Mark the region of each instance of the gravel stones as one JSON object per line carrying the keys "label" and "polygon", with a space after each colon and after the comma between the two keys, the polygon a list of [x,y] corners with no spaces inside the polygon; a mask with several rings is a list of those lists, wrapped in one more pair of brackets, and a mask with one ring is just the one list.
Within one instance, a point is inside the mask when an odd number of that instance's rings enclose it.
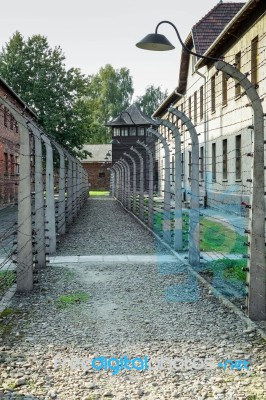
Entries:
{"label": "gravel stones", "polygon": [[[185,268],[169,268],[169,274],[161,273],[160,265],[152,263],[139,263],[71,264],[51,266],[39,272],[39,281],[34,287],[34,291],[26,295],[16,295],[11,307],[20,310],[22,316],[9,321],[10,329],[0,342],[0,400],[28,399],[43,400],[84,400],[101,399],[130,400],[137,399],[158,400],[189,399],[230,400],[247,399],[250,395],[265,399],[266,387],[265,342],[254,333],[242,333],[247,329],[246,325],[214,298],[208,296],[208,291],[195,280],[198,296],[182,302],[182,291],[191,278]],[[72,248],[79,254],[113,254],[116,245],[118,254],[153,254],[158,249],[154,240],[138,223],[111,200],[91,200],[61,244],[60,255],[73,255]],[[109,370],[96,371],[91,364],[94,357],[120,358],[126,355],[130,359],[147,356],[164,364],[164,368],[141,371],[123,369],[115,375]],[[58,306],[59,296],[83,291],[88,294],[89,300],[65,307]],[[249,357],[250,369],[241,371],[219,368],[217,363],[232,359],[243,359]],[[197,366],[208,357],[214,358],[216,364],[211,368],[193,368],[192,361],[197,358]],[[167,360],[180,359],[175,368],[170,366]],[[166,295],[171,286],[172,299]]]}

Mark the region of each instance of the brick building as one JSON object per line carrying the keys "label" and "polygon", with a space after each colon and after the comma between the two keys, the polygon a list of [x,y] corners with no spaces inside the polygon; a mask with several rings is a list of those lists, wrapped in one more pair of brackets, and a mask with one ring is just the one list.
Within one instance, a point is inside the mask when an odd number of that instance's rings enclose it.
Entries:
{"label": "brick building", "polygon": [[89,144],[83,146],[83,150],[86,150],[91,153],[92,157],[88,156],[85,160],[81,160],[83,166],[88,173],[89,177],[90,189],[93,190],[109,190],[110,180],[110,174],[108,168],[111,164],[111,154],[112,144]]}
{"label": "brick building", "polygon": [[1,100],[2,99],[7,98],[10,103],[14,105],[14,109],[23,111],[32,118],[37,118],[35,114],[28,108],[20,98],[8,85],[1,77],[0,79],[0,206],[14,203],[17,201],[18,189],[19,167],[19,146],[20,138],[19,134],[20,128],[13,114],[8,111]]}

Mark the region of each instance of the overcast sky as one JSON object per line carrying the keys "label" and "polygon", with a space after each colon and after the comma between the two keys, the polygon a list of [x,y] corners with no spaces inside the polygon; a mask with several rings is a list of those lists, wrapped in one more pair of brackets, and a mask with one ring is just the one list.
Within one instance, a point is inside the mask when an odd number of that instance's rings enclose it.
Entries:
{"label": "overcast sky", "polygon": [[148,33],[153,33],[158,22],[162,20],[169,20],[175,24],[184,41],[190,31],[192,26],[220,1],[218,0],[169,0],[165,1],[153,0],[71,0],[46,0],[42,1],[30,0],[10,0],[2,3],[0,20],[1,24],[1,46],[7,42],[13,33],[17,30],[25,37],[35,34],[47,35],[49,43],[52,47],[60,45],[65,54],[67,67],[79,67],[85,75],[97,72],[100,67],[109,63],[116,68],[125,67],[129,68],[134,82],[135,96],[142,95],[147,86],[153,84],[171,92],[178,85],[178,76],[180,52],[180,46],[173,28],[168,25],[162,25],[159,29],[159,33],[164,33],[177,49],[167,52],[153,52],[137,49],[134,45]]}

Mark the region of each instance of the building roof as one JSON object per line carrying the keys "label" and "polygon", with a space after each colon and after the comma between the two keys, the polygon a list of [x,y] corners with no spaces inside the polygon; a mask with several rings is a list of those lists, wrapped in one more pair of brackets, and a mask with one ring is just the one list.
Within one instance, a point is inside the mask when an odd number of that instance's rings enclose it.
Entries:
{"label": "building roof", "polygon": [[83,163],[90,163],[97,162],[101,163],[105,161],[106,154],[110,151],[110,153],[112,149],[112,145],[110,144],[85,144],[82,149],[83,150],[85,150],[91,153],[93,157],[87,156],[87,158],[80,161]]}
{"label": "building roof", "polygon": [[29,108],[23,101],[19,96],[7,83],[1,76],[0,78],[0,85],[2,85],[6,91],[10,93],[14,99],[16,99],[20,105],[22,105],[25,109],[26,110],[33,116],[37,119],[38,119],[38,117],[34,112],[34,111]]}
{"label": "building roof", "polygon": [[[266,4],[265,0],[249,0],[231,20],[224,28],[209,47],[205,51],[204,55],[211,57],[215,57],[220,58],[233,43],[238,38],[242,36],[244,32],[252,26],[259,17],[265,13],[266,9]],[[197,65],[197,69],[207,64],[209,60],[203,59],[199,59]]]}
{"label": "building roof", "polygon": [[[190,50],[195,46],[195,53],[204,54],[231,20],[243,7],[246,3],[226,2],[219,2],[216,6],[211,9],[204,17],[193,26],[191,31],[186,39],[185,44]],[[183,94],[186,89],[190,54],[183,49],[182,50],[179,74],[179,81],[178,86],[159,107],[154,113],[152,117],[160,117],[170,105],[180,97],[177,93]]]}
{"label": "building roof", "polygon": [[192,27],[192,33],[194,45],[196,52],[200,54],[204,54],[208,48],[209,48],[225,27],[239,11],[243,7],[245,3],[227,2],[220,2],[212,9],[199,21]]}
{"label": "building roof", "polygon": [[126,110],[122,111],[117,117],[107,123],[106,126],[136,126],[134,125],[143,126],[148,125],[148,126],[152,125],[156,125],[155,121],[140,110],[140,109],[134,102],[133,104],[129,106]]}

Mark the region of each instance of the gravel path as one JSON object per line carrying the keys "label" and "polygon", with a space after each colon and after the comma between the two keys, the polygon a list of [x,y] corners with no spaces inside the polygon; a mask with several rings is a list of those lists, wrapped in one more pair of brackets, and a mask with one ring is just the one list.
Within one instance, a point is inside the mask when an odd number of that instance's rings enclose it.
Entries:
{"label": "gravel path", "polygon": [[91,198],[82,210],[79,217],[66,236],[62,240],[58,253],[58,255],[68,255],[127,254],[150,254],[158,252],[164,252],[160,245],[158,245],[151,234],[144,228],[140,225],[136,223],[134,218],[121,208],[119,203],[108,197],[103,199]]}
{"label": "gravel path", "polygon": [[[0,352],[1,371],[0,399],[47,399],[74,400],[113,399],[128,400],[141,398],[150,400],[165,399],[261,400],[266,399],[266,343],[233,314],[225,308],[200,284],[189,276],[184,265],[178,262],[163,264],[144,263],[108,263],[56,264],[40,272],[33,292],[26,296],[16,296],[9,314],[1,321],[0,326],[3,336]],[[60,255],[73,255],[69,248],[73,240],[77,254],[113,254],[117,242],[117,254],[151,254],[159,248],[151,236],[116,204],[110,200],[90,200],[87,207],[60,246]],[[130,359],[147,356],[154,366],[162,357],[166,358],[163,367],[141,371],[123,369],[115,375],[109,370],[96,371],[91,367],[92,359],[99,356],[120,358],[126,356]],[[223,369],[217,365],[228,360],[249,360],[249,370]],[[81,300],[69,305],[59,300],[61,295],[82,294]],[[211,369],[206,366],[207,358],[213,358]],[[175,360],[176,364],[169,365],[169,360]],[[73,234],[81,229],[83,234]],[[126,237],[122,244],[120,238]],[[110,231],[110,238],[105,237]]]}

